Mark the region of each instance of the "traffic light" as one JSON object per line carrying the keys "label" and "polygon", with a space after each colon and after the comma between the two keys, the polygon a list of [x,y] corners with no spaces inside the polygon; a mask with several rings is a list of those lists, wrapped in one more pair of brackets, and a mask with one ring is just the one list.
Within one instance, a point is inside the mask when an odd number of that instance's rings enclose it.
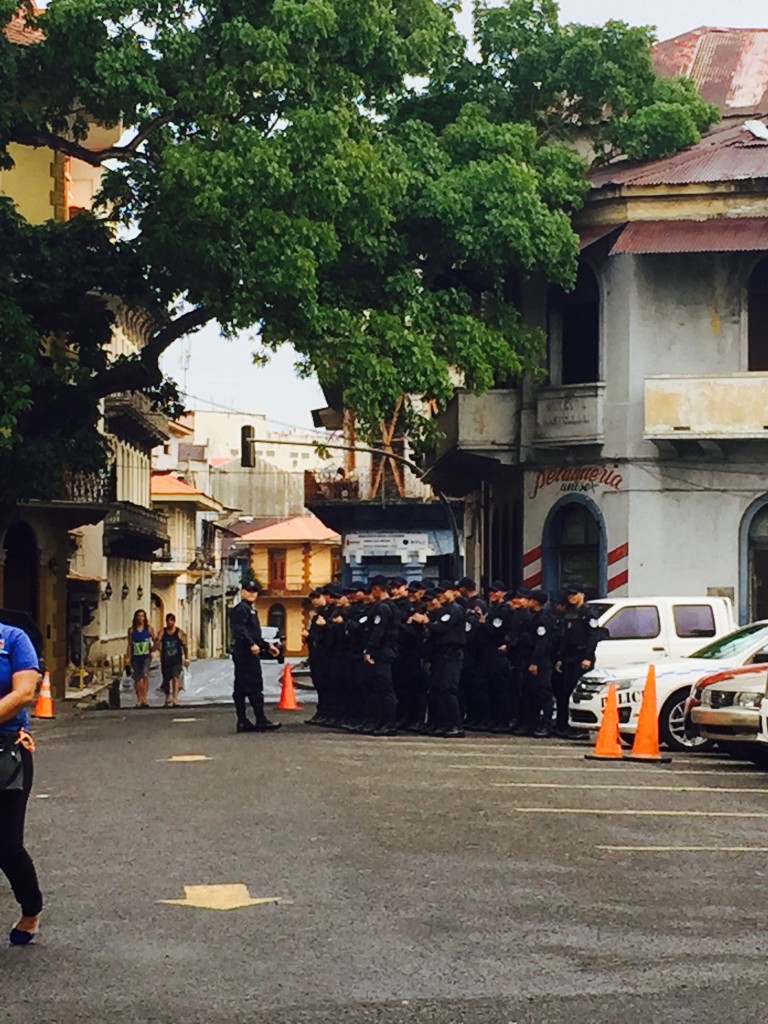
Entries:
{"label": "traffic light", "polygon": [[243,425],[241,429],[241,466],[245,468],[253,468],[255,465],[255,431],[253,426],[247,425]]}

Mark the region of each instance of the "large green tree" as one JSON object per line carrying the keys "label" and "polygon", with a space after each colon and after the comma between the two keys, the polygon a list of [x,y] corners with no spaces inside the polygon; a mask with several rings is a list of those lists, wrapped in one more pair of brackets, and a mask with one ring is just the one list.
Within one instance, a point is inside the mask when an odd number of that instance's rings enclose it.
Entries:
{"label": "large green tree", "polygon": [[[100,399],[117,391],[141,390],[167,400],[173,392],[159,370],[160,355],[177,339],[216,319],[226,335],[257,326],[266,350],[291,340],[306,371],[342,388],[347,403],[371,432],[405,392],[434,407],[448,400],[459,370],[468,386],[482,389],[537,365],[542,335],[524,323],[514,304],[515,281],[535,275],[567,287],[574,281],[578,248],[570,218],[586,198],[588,161],[624,153],[634,157],[665,154],[696,140],[716,115],[686,82],[658,82],[650,60],[651,32],[612,22],[600,29],[560,24],[553,0],[508,0],[502,7],[475,6],[478,56],[470,59],[453,25],[454,0],[51,0],[44,13],[27,15],[42,35],[33,46],[0,40],[0,158],[9,167],[13,145],[46,147],[108,170],[94,215],[33,228],[2,206],[4,274],[0,278],[1,335],[9,366],[0,413],[0,495],[7,498],[41,495],[57,485],[57,466],[95,467],[104,456],[95,427]],[[157,327],[139,355],[109,364],[103,351],[111,317],[102,299],[115,295],[149,310]],[[87,139],[93,121],[126,129],[119,144],[94,152]],[[408,410],[409,428],[417,440],[429,430],[419,402]],[[2,21],[13,18],[18,0],[0,0]]]}

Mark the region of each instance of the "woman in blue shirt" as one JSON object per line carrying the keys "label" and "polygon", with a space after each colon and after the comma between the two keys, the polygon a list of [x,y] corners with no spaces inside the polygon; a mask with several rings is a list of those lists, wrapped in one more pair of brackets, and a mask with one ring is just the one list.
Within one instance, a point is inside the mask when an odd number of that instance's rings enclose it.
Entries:
{"label": "woman in blue shirt", "polygon": [[28,945],[37,933],[39,915],[42,910],[42,898],[34,865],[24,846],[24,830],[26,810],[33,779],[32,741],[27,731],[29,724],[27,706],[33,701],[39,676],[39,660],[30,639],[23,630],[0,622],[0,742],[20,743],[23,769],[23,786],[21,790],[0,790],[0,868],[9,880],[14,895],[21,907],[22,916],[10,933],[9,939],[12,945]]}
{"label": "woman in blue shirt", "polygon": [[135,708],[148,708],[149,671],[151,654],[156,639],[155,634],[148,621],[147,614],[142,608],[135,612],[131,628],[128,632],[126,658],[126,665],[130,665],[134,681],[137,701]]}

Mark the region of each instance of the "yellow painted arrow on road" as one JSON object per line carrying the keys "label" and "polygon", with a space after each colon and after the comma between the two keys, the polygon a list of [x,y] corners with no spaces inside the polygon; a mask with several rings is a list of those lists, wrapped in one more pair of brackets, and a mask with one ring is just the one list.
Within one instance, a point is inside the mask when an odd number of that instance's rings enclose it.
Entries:
{"label": "yellow painted arrow on road", "polygon": [[282,898],[278,897],[270,897],[252,898],[245,884],[220,884],[218,885],[204,885],[184,886],[185,895],[184,899],[168,900],[159,900],[158,903],[167,905],[191,907],[210,910],[232,910],[245,907],[280,903]]}

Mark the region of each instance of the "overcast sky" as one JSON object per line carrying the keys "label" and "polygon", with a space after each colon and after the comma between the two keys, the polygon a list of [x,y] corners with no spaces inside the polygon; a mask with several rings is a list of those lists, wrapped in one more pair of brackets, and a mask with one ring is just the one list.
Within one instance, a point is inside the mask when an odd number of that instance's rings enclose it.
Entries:
{"label": "overcast sky", "polygon": [[[265,369],[252,365],[253,342],[244,338],[229,343],[220,339],[216,329],[210,327],[187,342],[180,342],[167,354],[164,365],[167,372],[180,383],[189,396],[188,407],[223,407],[241,411],[265,413],[274,424],[312,427],[310,410],[325,404],[317,382],[298,380],[293,369],[295,358],[289,349],[282,349]],[[768,27],[768,3],[764,0],[740,0],[734,7],[719,0],[622,0],[560,0],[561,20],[601,24],[609,18],[656,26],[658,38],[664,39],[703,25],[715,27]],[[470,30],[471,22],[467,10],[459,23],[465,32]]]}

